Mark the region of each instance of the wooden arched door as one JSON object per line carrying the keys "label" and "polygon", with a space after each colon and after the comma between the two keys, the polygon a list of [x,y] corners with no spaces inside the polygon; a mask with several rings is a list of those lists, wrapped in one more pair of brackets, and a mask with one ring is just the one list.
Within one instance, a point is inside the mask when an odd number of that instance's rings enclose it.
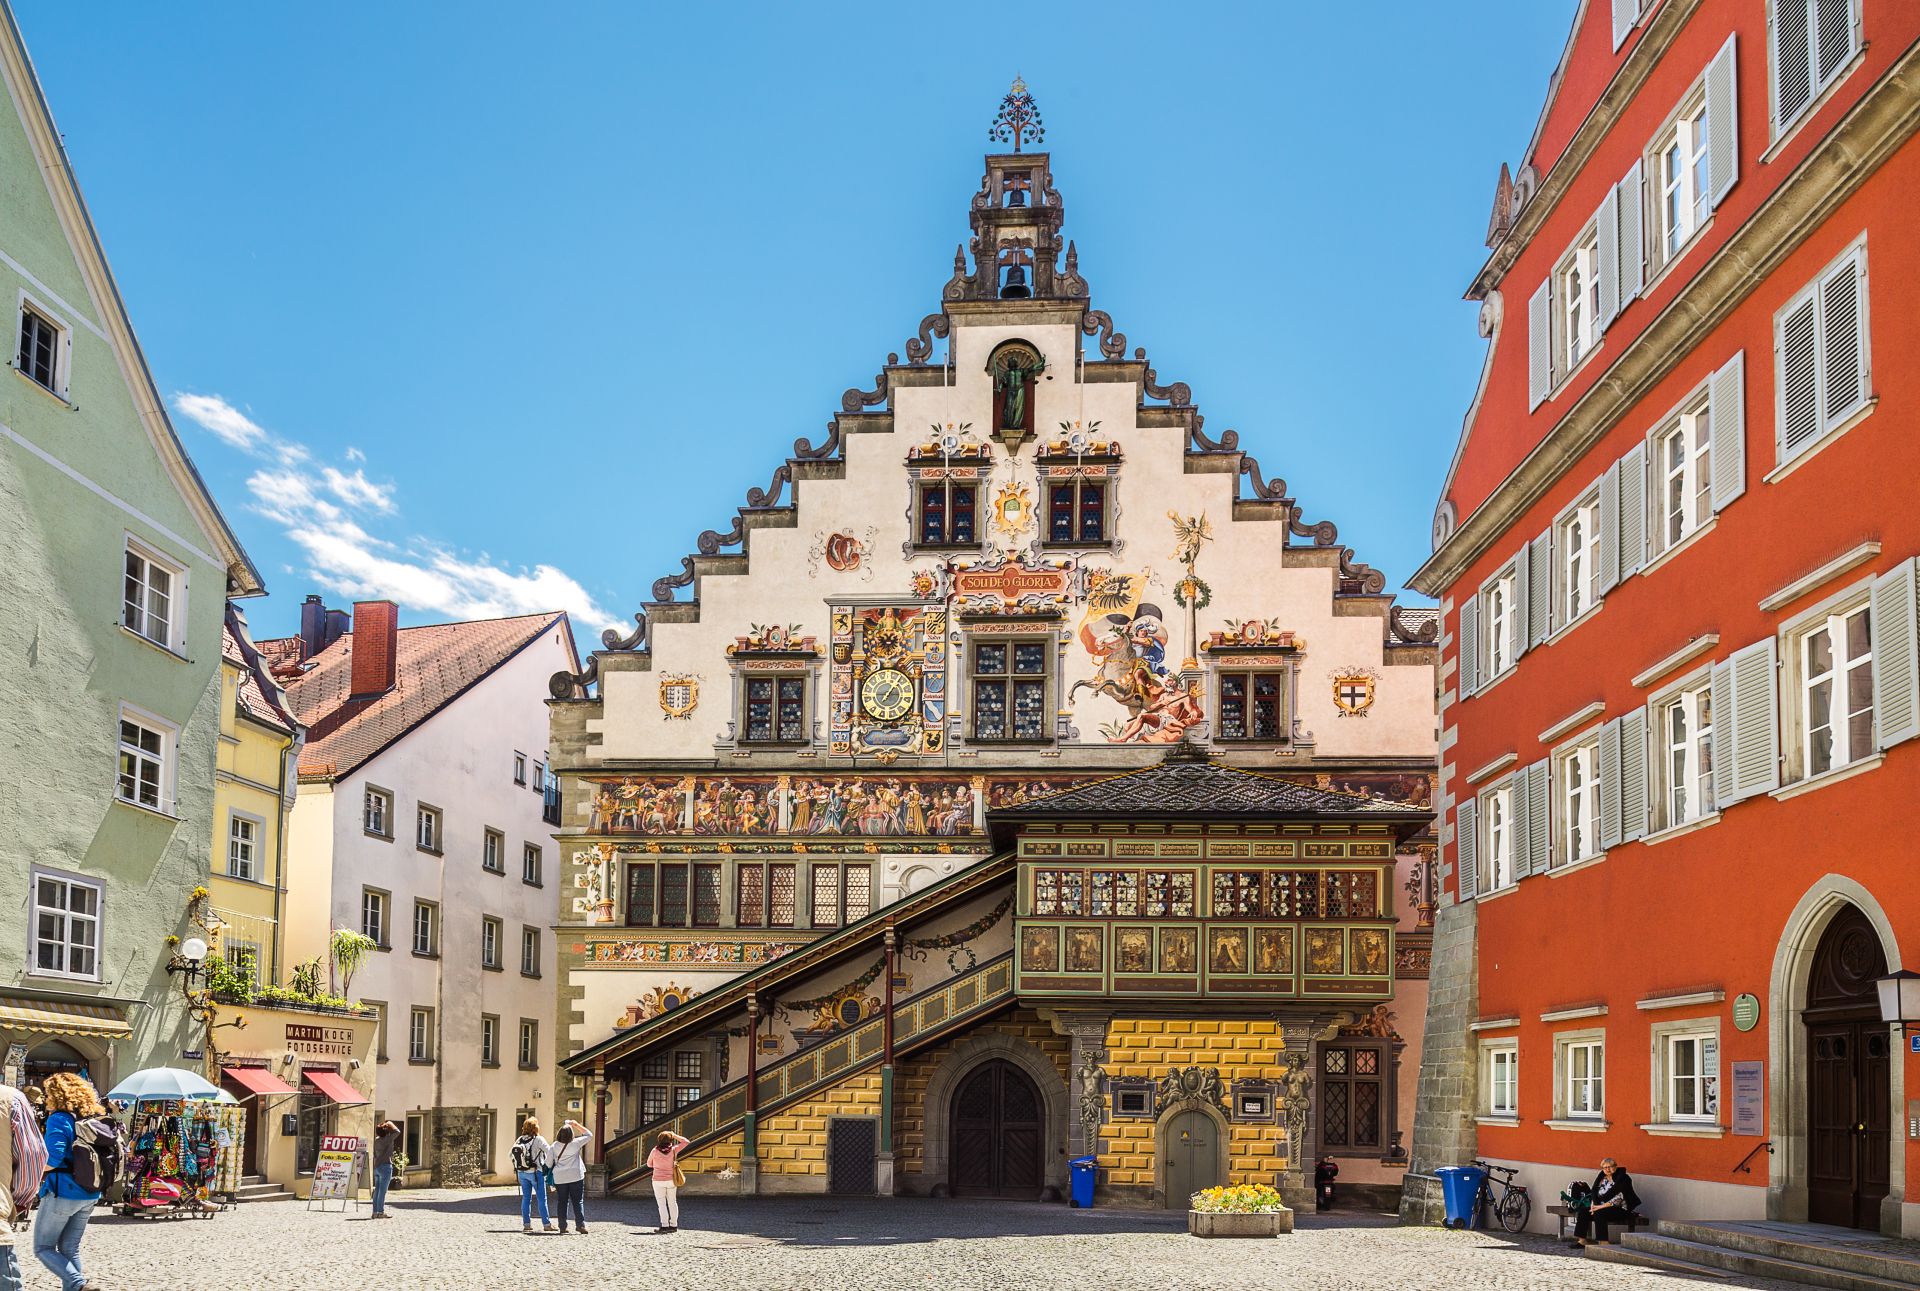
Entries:
{"label": "wooden arched door", "polygon": [[1033,1081],[1019,1066],[999,1058],[983,1063],[964,1078],[952,1097],[949,1122],[949,1185],[952,1195],[1038,1197],[1042,1184],[1043,1101]]}
{"label": "wooden arched door", "polygon": [[1888,1026],[1880,1020],[1874,979],[1886,973],[1885,959],[1876,930],[1858,909],[1850,906],[1831,921],[1813,957],[1803,1020],[1806,1030],[1808,1121],[1808,1220],[1877,1231],[1881,1202],[1889,1191],[1890,1129],[1890,1039]]}

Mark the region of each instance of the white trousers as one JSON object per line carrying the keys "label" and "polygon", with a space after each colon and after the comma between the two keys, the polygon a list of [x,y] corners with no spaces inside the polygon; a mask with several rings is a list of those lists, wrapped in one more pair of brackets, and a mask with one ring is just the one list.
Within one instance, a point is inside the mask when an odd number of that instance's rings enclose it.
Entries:
{"label": "white trousers", "polygon": [[677,1201],[677,1185],[670,1180],[654,1179],[652,1183],[660,1218],[660,1227],[677,1227],[679,1215]]}

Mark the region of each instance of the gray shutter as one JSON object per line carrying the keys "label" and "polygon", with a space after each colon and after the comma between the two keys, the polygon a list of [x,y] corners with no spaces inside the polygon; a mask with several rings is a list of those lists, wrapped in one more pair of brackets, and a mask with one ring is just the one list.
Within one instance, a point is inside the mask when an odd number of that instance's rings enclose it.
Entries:
{"label": "gray shutter", "polygon": [[1459,670],[1457,681],[1457,692],[1461,699],[1475,694],[1479,688],[1480,622],[1478,591],[1469,593],[1460,608],[1457,647]]}
{"label": "gray shutter", "polygon": [[1631,842],[1644,837],[1647,832],[1649,811],[1648,738],[1648,713],[1644,707],[1628,713],[1619,719],[1620,766],[1619,770],[1620,842]]}
{"label": "gray shutter", "polygon": [[1529,410],[1536,409],[1547,397],[1553,385],[1553,372],[1551,335],[1551,278],[1540,286],[1530,299],[1528,308],[1529,332]]}
{"label": "gray shutter", "polygon": [[1811,32],[1808,6],[1803,0],[1787,3],[1775,0],[1768,7],[1773,46],[1771,94],[1776,138],[1781,132],[1781,127],[1795,118],[1811,102],[1813,95],[1813,72],[1811,60]]}
{"label": "gray shutter", "polygon": [[1599,531],[1597,547],[1597,557],[1599,565],[1599,590],[1602,595],[1611,590],[1620,580],[1620,529],[1619,486],[1620,464],[1616,462],[1608,467],[1602,478],[1599,494]]}
{"label": "gray shutter", "polygon": [[1731,34],[1708,67],[1705,78],[1707,151],[1708,155],[1708,190],[1712,206],[1717,207],[1738,178],[1737,81],[1735,36]]}
{"label": "gray shutter", "polygon": [[1777,344],[1779,375],[1779,457],[1783,462],[1818,434],[1821,424],[1818,402],[1818,343],[1816,331],[1817,299],[1811,294],[1780,319]]}
{"label": "gray shutter", "polygon": [[1534,645],[1542,643],[1552,630],[1552,530],[1548,529],[1533,540],[1530,546],[1529,564],[1531,583],[1528,595],[1529,620],[1527,630],[1529,642]]}
{"label": "gray shutter", "polygon": [[1531,873],[1530,833],[1531,825],[1531,798],[1527,790],[1532,767],[1522,767],[1513,773],[1508,787],[1509,803],[1508,819],[1510,827],[1508,833],[1512,875],[1516,881]]}
{"label": "gray shutter", "polygon": [[1637,158],[1618,188],[1617,201],[1618,223],[1618,266],[1619,270],[1618,301],[1622,309],[1642,292],[1644,285],[1646,254],[1644,240],[1645,217],[1644,192],[1644,162]]}
{"label": "gray shutter", "polygon": [[[1770,638],[1736,652],[1714,669],[1714,752],[1716,767],[1717,806],[1724,808],[1732,803],[1779,787],[1779,709],[1775,641]],[[1722,707],[1723,686],[1726,706]]]}
{"label": "gray shutter", "polygon": [[1609,187],[1595,215],[1596,231],[1596,271],[1599,288],[1599,328],[1604,331],[1617,315],[1622,304],[1619,288],[1619,222],[1618,189]]}
{"label": "gray shutter", "polygon": [[1551,860],[1550,759],[1541,759],[1529,768],[1525,787],[1527,792],[1529,825],[1527,839],[1529,873],[1546,873]]}
{"label": "gray shutter", "polygon": [[1602,726],[1599,743],[1598,772],[1600,779],[1599,830],[1601,850],[1609,849],[1621,842],[1621,722],[1617,719]]}
{"label": "gray shutter", "polygon": [[1822,368],[1825,388],[1820,420],[1823,429],[1830,427],[1867,394],[1863,323],[1865,311],[1861,288],[1861,261],[1855,256],[1834,269],[1820,285]]}
{"label": "gray shutter", "polygon": [[1523,543],[1516,554],[1510,612],[1513,625],[1514,655],[1516,659],[1525,654],[1531,643],[1530,629],[1531,569],[1531,546]]}
{"label": "gray shutter", "polygon": [[1745,487],[1744,409],[1744,352],[1740,352],[1712,375],[1709,386],[1709,413],[1712,505],[1716,513],[1742,494]]}
{"label": "gray shutter", "polygon": [[1823,84],[1836,74],[1852,55],[1857,46],[1858,33],[1855,27],[1852,0],[1818,0],[1816,7],[1817,61],[1814,66],[1819,82]]}
{"label": "gray shutter", "polygon": [[1469,900],[1476,896],[1478,836],[1478,798],[1470,796],[1459,804],[1456,815],[1456,877],[1461,900]]}
{"label": "gray shutter", "polygon": [[1878,747],[1883,749],[1920,735],[1920,560],[1909,558],[1873,581],[1870,615],[1874,717]]}
{"label": "gray shutter", "polygon": [[1640,13],[1641,0],[1613,0],[1612,6],[1613,28],[1613,48],[1617,51],[1624,42],[1627,36],[1637,24]]}
{"label": "gray shutter", "polygon": [[1617,517],[1617,575],[1622,580],[1639,570],[1646,564],[1648,535],[1647,514],[1648,510],[1647,487],[1648,445],[1643,440],[1619,459]]}

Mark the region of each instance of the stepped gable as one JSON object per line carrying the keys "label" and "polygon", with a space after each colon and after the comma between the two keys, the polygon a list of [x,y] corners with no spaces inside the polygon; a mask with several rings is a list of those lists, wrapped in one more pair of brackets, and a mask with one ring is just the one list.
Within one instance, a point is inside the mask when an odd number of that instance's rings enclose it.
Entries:
{"label": "stepped gable", "polygon": [[[333,780],[350,774],[430,718],[563,620],[564,614],[550,613],[403,628],[396,633],[393,687],[378,696],[352,698],[352,654],[354,633],[348,632],[302,664],[300,672],[283,680],[288,706],[309,731],[298,768],[301,780]],[[298,637],[259,641],[260,656],[277,669],[287,669],[300,652]]]}
{"label": "stepped gable", "polygon": [[1206,760],[1204,752],[1192,746],[1175,745],[1162,762],[1032,799],[1018,806],[988,812],[993,821],[1100,818],[1155,819],[1178,816],[1205,819],[1365,817],[1424,823],[1433,813],[1378,798],[1309,786],[1274,775],[1248,771]]}

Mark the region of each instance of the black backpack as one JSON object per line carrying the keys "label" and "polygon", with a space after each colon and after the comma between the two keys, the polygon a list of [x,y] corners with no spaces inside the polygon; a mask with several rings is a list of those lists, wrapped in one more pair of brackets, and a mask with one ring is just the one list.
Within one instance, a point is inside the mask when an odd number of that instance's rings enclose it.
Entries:
{"label": "black backpack", "polygon": [[514,1142],[511,1152],[513,1165],[516,1173],[541,1170],[546,1163],[541,1157],[535,1139],[530,1136],[523,1135]]}
{"label": "black backpack", "polygon": [[73,1139],[64,1169],[81,1189],[99,1194],[121,1180],[126,1152],[121,1130],[117,1123],[105,1117],[76,1119]]}

